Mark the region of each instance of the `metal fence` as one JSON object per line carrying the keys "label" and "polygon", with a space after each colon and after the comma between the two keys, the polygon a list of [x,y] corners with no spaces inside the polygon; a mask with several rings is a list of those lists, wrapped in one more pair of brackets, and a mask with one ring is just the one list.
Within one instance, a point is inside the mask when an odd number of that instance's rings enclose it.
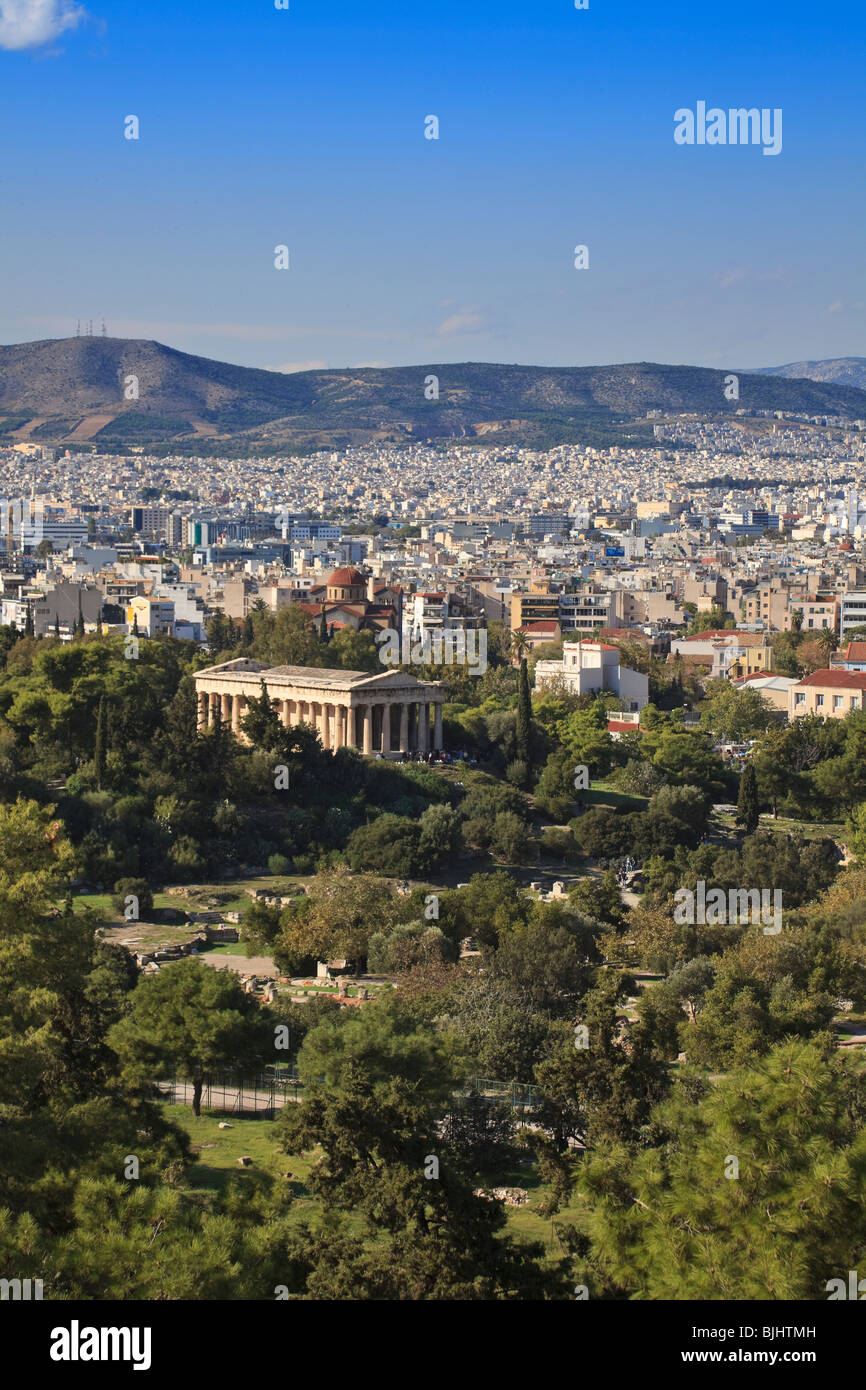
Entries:
{"label": "metal fence", "polygon": [[529,1084],[514,1082],[503,1082],[494,1078],[472,1077],[467,1080],[455,1098],[473,1096],[480,1096],[485,1099],[522,1112],[532,1109],[539,1104],[542,1097],[539,1087]]}
{"label": "metal fence", "polygon": [[[256,1114],[264,1118],[273,1118],[276,1110],[300,1100],[303,1089],[295,1068],[278,1064],[252,1076],[230,1071],[209,1076],[202,1088],[201,1109],[238,1114]],[[175,1077],[168,1081],[156,1082],[161,1098],[172,1104],[192,1104],[194,1091],[192,1083]]]}
{"label": "metal fence", "polygon": [[[201,1110],[240,1114],[253,1114],[273,1120],[276,1111],[288,1103],[297,1103],[302,1097],[304,1087],[294,1066],[276,1064],[253,1076],[230,1071],[211,1075],[202,1087]],[[461,1101],[474,1095],[497,1104],[524,1113],[538,1105],[542,1094],[537,1086],[472,1076],[454,1096],[454,1108],[459,1108]],[[192,1105],[194,1090],[192,1082],[176,1078],[156,1082],[162,1100],[172,1104]]]}

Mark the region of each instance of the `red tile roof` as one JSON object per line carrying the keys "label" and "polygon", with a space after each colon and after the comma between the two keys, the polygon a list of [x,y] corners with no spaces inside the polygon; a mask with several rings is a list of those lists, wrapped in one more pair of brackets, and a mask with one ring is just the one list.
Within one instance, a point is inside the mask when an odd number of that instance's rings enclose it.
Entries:
{"label": "red tile roof", "polygon": [[362,586],[366,587],[366,577],[354,567],[342,567],[334,571],[330,576],[327,582],[331,586],[347,587]]}
{"label": "red tile roof", "polygon": [[844,659],[848,661],[862,661],[866,662],[866,641],[848,641],[844,655]]}
{"label": "red tile roof", "polygon": [[607,728],[609,732],[627,732],[638,733],[642,732],[640,725],[630,722],[619,721],[612,719],[608,719],[607,724]]}
{"label": "red tile roof", "polygon": [[866,672],[853,672],[840,670],[820,669],[802,679],[796,688],[805,687],[820,687],[861,690],[866,690]]}

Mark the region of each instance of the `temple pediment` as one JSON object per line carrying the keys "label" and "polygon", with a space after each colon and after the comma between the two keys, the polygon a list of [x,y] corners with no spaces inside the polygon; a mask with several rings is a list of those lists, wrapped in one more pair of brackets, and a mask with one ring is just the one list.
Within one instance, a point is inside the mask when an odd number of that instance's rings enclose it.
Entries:
{"label": "temple pediment", "polygon": [[269,688],[295,687],[340,693],[346,695],[360,691],[372,694],[380,692],[398,691],[411,692],[419,696],[426,691],[433,693],[438,690],[438,683],[420,681],[412,673],[390,670],[374,673],[327,668],[275,665],[249,659],[237,659],[195,673],[196,681],[225,681],[228,689],[233,684],[265,681]]}
{"label": "temple pediment", "polygon": [[358,680],[352,684],[352,690],[367,689],[379,691],[383,690],[415,688],[429,688],[432,684],[435,688],[436,683],[418,681],[417,677],[410,673],[397,671],[387,671],[380,674],[373,675],[366,673],[358,673]]}

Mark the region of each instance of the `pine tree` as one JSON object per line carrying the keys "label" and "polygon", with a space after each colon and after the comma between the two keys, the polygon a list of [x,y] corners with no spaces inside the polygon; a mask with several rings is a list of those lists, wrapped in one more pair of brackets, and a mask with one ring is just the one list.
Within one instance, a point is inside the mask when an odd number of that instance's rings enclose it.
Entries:
{"label": "pine tree", "polygon": [[757,829],[759,822],[759,806],[756,773],[753,765],[750,761],[745,767],[741,776],[739,789],[737,822],[744,826],[745,834],[752,834]]}
{"label": "pine tree", "polygon": [[847,1281],[847,1271],[856,1269],[866,1243],[866,1211],[862,1199],[862,1156],[866,1139],[855,1063],[820,1046],[789,1038],[765,1057],[710,1083],[694,1074],[653,1114],[648,1131],[655,1136],[653,1147],[627,1146],[604,1138],[578,1173],[580,1231],[588,1248],[587,1263],[574,1272],[598,1297],[640,1297],[657,1300],[826,1300],[830,1280]]}

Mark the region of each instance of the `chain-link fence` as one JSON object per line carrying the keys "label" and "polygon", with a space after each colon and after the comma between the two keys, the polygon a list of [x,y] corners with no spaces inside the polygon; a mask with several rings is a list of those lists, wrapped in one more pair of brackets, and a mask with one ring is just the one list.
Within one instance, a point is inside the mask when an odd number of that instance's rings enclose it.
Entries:
{"label": "chain-link fence", "polygon": [[[207,1078],[202,1088],[201,1109],[238,1114],[253,1114],[273,1119],[276,1111],[288,1103],[297,1103],[303,1095],[303,1085],[294,1066],[276,1064],[257,1074],[247,1075],[233,1071],[215,1073]],[[453,1097],[455,1110],[470,1096],[479,1096],[490,1102],[523,1114],[534,1109],[541,1099],[541,1092],[537,1086],[480,1077],[470,1077]],[[190,1080],[175,1078],[156,1082],[161,1098],[171,1104],[193,1104],[194,1088]]]}

